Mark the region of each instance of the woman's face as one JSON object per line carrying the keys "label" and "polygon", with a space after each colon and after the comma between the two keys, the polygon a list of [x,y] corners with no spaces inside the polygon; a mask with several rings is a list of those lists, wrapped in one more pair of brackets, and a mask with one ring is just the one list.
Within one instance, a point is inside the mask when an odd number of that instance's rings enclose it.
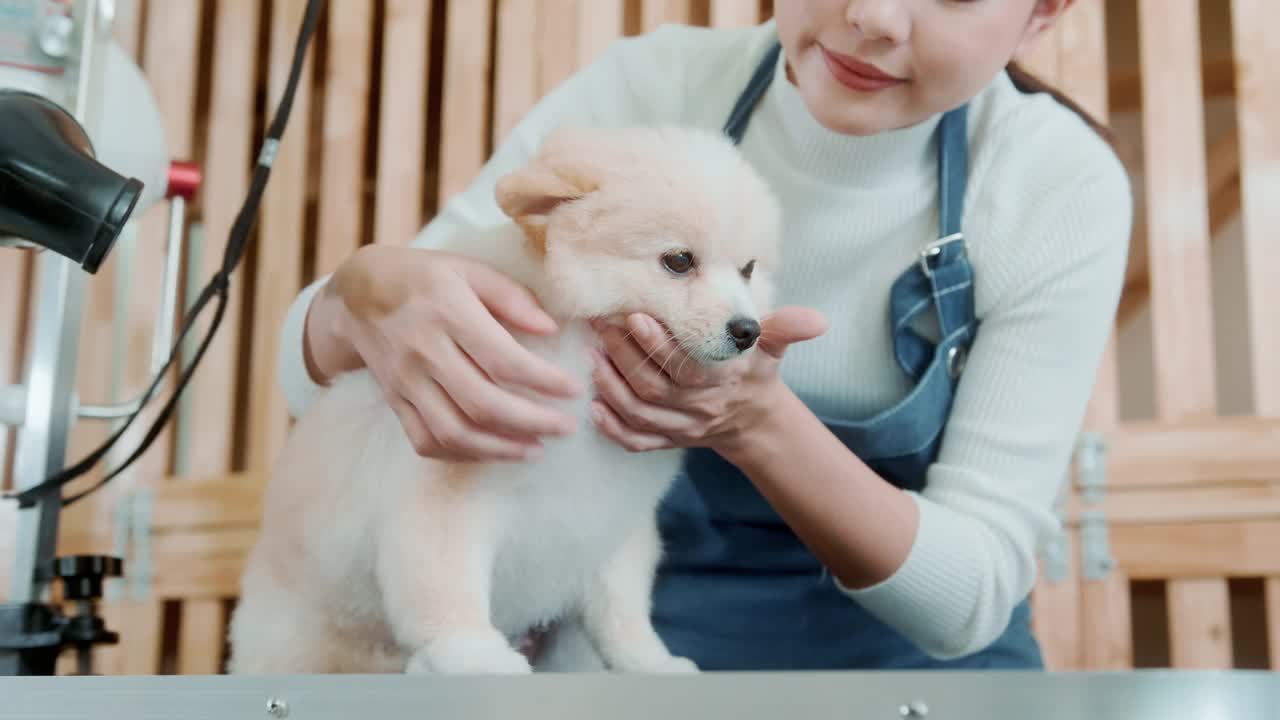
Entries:
{"label": "woman's face", "polygon": [[1010,61],[1025,53],[1072,0],[775,0],[774,13],[779,36],[789,64],[789,74],[816,120],[835,132],[862,135],[913,125],[937,113],[959,106],[985,87]]}

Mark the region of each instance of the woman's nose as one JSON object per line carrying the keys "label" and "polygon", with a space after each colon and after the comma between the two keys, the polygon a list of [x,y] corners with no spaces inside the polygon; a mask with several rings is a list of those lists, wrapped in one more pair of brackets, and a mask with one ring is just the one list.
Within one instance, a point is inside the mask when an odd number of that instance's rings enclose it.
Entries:
{"label": "woman's nose", "polygon": [[846,4],[845,20],[859,31],[866,40],[883,40],[898,44],[904,42],[909,32],[911,19],[907,3],[902,0],[851,0]]}

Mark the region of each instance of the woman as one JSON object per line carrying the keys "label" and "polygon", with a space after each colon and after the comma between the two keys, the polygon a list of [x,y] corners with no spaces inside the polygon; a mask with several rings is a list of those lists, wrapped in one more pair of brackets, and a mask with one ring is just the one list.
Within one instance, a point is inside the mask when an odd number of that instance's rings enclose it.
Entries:
{"label": "woman", "polygon": [[450,202],[409,247],[367,247],[298,296],[284,330],[281,378],[294,413],[335,373],[370,367],[421,455],[452,458],[517,459],[536,456],[541,438],[567,432],[566,418],[496,386],[489,377],[554,394],[582,392],[558,371],[519,349],[495,318],[536,333],[555,330],[525,289],[482,267],[427,250],[446,234],[504,220],[491,198],[496,177],[526,162],[548,129],[560,124],[687,124],[725,128],[780,195],[785,225],[779,310],[764,323],[764,350],[735,377],[670,373],[692,365],[668,358],[667,336],[649,317],[630,318],[632,337],[612,333],[595,378],[597,424],[610,438],[635,452],[675,446],[696,448],[660,519],[668,550],[654,594],[654,622],[672,650],[708,669],[1043,667],[1027,609],[1040,544],[1058,529],[1052,507],[1080,426],[1122,285],[1131,217],[1130,189],[1123,167],[1088,119],[1048,94],[1025,91],[1007,67],[1057,21],[1072,0],[788,0],[776,3],[774,21],[743,30],[669,27],[618,43],[543,99],[519,124],[468,189]]}

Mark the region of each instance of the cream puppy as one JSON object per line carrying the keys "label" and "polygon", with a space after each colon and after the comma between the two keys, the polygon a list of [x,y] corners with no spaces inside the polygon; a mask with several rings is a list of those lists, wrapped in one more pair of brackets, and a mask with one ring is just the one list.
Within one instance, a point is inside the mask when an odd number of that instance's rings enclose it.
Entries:
{"label": "cream puppy", "polygon": [[[240,601],[231,623],[231,673],[439,672],[444,673],[528,673],[532,666],[512,645],[532,629],[563,621],[582,629],[609,670],[637,672],[694,672],[694,663],[670,654],[649,622],[651,587],[661,550],[654,511],[682,466],[681,450],[630,453],[597,432],[589,418],[590,393],[561,404],[582,419],[574,435],[546,441],[543,458],[529,463],[448,463],[418,457],[370,375],[359,371],[340,377],[296,424],[268,486],[262,530],[244,571]],[[528,165],[500,178],[495,199],[511,222],[483,232],[457,234],[444,249],[482,259],[529,286],[562,329],[552,337],[519,336],[521,341],[591,383],[588,347],[600,342],[589,321],[596,317],[620,324],[630,312],[647,312],[667,327],[694,362],[732,362],[755,349],[760,317],[770,308],[781,213],[769,189],[724,136],[704,129],[563,129],[551,135]]]}

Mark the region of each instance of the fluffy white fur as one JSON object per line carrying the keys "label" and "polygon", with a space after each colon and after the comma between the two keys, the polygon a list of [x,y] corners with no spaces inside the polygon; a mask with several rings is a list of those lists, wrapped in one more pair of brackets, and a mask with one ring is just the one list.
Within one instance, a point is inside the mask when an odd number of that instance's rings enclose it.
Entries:
{"label": "fluffy white fur", "polygon": [[[670,655],[649,622],[651,585],[660,550],[654,511],[681,466],[682,451],[629,453],[596,431],[588,416],[591,393],[561,404],[581,420],[573,436],[547,441],[543,459],[528,463],[447,463],[418,457],[367,372],[341,376],[296,424],[268,487],[262,531],[243,574],[240,602],[231,621],[231,673],[435,672],[452,673],[526,673],[532,667],[512,645],[530,630],[556,622],[577,626],[612,671],[696,672],[693,662]],[[647,312],[666,325],[695,362],[727,362],[743,356],[726,329],[731,319],[759,319],[770,307],[780,221],[778,205],[765,184],[721,135],[700,129],[564,129],[551,135],[528,165],[500,179],[495,197],[512,222],[481,234],[452,237],[445,249],[485,260],[531,288],[563,329],[553,337],[520,337],[525,344],[592,384],[588,348],[599,341],[588,320],[601,317],[620,324],[631,311]],[[671,271],[669,259],[683,252],[693,253],[693,269],[683,274]]]}

